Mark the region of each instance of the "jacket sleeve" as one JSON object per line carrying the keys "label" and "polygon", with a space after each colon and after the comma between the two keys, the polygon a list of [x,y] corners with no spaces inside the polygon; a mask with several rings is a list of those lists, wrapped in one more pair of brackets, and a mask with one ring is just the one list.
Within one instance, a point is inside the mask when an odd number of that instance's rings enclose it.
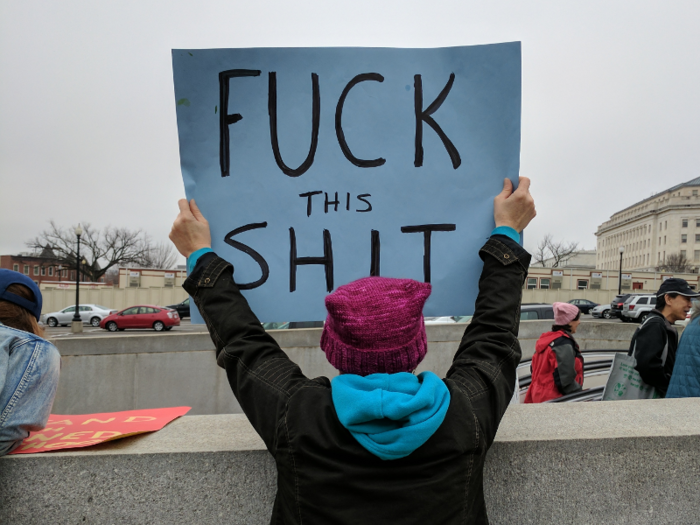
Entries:
{"label": "jacket sleeve", "polygon": [[520,345],[517,339],[523,286],[531,256],[521,247],[507,236],[493,235],[478,253],[485,263],[479,282],[479,291],[472,320],[466,330],[447,375],[469,398],[488,445],[492,443],[501,419],[513,395],[516,371],[521,355]]}
{"label": "jacket sleeve", "polygon": [[665,372],[662,360],[662,356],[664,348],[667,343],[667,334],[662,319],[659,323],[655,319],[651,319],[640,328],[632,344],[636,344],[636,349],[634,349],[634,356],[636,360],[636,369],[640,374],[643,381],[649,385],[654,387],[662,393],[666,394],[670,380],[670,374]]}
{"label": "jacket sleeve", "polygon": [[320,386],[303,375],[299,367],[289,359],[276,342],[265,330],[234,282],[232,265],[211,252],[200,257],[193,271],[183,285],[194,301],[205,322],[216,349],[217,364],[225,369],[229,383],[235,396],[252,425],[264,441],[271,453],[276,453],[276,426],[286,410],[287,401],[296,390],[305,384]]}
{"label": "jacket sleeve", "polygon": [[55,346],[47,341],[33,339],[13,349],[12,353],[0,368],[5,368],[6,374],[1,398],[9,400],[0,413],[0,456],[7,454],[20,446],[23,440],[29,436],[30,432],[41,430],[46,426],[57,390],[60,371],[60,355]]}
{"label": "jacket sleeve", "polygon": [[553,373],[555,385],[563,395],[574,393],[582,390],[582,386],[576,382],[576,372],[575,368],[576,352],[573,346],[569,342],[564,342],[560,344],[555,344],[552,348],[556,358],[557,366]]}

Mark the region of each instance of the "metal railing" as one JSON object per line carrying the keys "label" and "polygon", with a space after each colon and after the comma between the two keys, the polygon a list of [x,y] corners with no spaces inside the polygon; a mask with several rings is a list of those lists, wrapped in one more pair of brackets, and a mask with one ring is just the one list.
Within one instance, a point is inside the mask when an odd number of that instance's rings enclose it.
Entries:
{"label": "metal railing", "polygon": [[[584,357],[584,378],[609,374],[613,361],[614,355],[621,352],[628,352],[628,349],[592,349],[580,351]],[[601,400],[603,395],[604,386],[598,386],[554,399],[545,402],[551,403],[570,402],[593,401]],[[518,375],[518,381],[519,393],[521,397],[525,395],[531,383],[532,377],[530,373],[522,376]],[[531,365],[531,358],[523,361],[517,366],[516,374]]]}

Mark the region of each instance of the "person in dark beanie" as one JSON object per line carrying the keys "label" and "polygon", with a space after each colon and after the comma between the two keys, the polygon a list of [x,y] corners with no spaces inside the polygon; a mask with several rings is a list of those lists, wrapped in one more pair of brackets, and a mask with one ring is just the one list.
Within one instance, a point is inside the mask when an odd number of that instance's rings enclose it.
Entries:
{"label": "person in dark beanie", "polygon": [[669,278],[662,283],[656,295],[656,305],[632,337],[629,353],[634,355],[636,362],[636,369],[645,383],[655,388],[661,396],[665,397],[674,367],[679,334],[673,325],[676,321],[685,319],[692,306],[691,298],[700,296],[700,293],[693,291],[685,280],[678,278]]}
{"label": "person in dark beanie", "polygon": [[30,432],[42,429],[46,426],[58,385],[60,366],[60,355],[55,346],[43,338],[43,331],[38,324],[42,306],[42,295],[37,285],[28,277],[18,272],[0,268],[0,457],[19,447]]}
{"label": "person in dark beanie", "polygon": [[277,464],[277,493],[270,523],[307,525],[382,524],[488,524],[482,482],[485,457],[514,391],[515,376],[521,353],[517,337],[522,290],[531,257],[518,243],[520,233],[535,215],[534,201],[529,193],[529,180],[523,177],[516,192],[507,178],[501,193],[494,199],[495,230],[478,253],[484,262],[474,314],[444,380],[431,372],[412,374],[428,350],[422,308],[430,293],[430,285],[407,279],[369,277],[341,286],[326,298],[327,316],[320,345],[327,358],[342,374],[333,379],[305,377],[261,325],[234,282],[232,265],[212,252],[209,226],[194,201],[179,200],[180,212],[169,235],[180,253],[187,257],[190,274],[184,285],[203,317],[216,348],[217,364],[226,370],[230,386],[253,427],[262,438]]}

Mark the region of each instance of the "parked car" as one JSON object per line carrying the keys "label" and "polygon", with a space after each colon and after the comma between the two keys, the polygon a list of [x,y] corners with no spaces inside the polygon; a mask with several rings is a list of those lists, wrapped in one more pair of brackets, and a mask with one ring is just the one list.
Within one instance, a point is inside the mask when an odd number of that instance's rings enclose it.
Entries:
{"label": "parked car", "polygon": [[[118,311],[104,306],[92,304],[86,304],[84,305],[79,305],[79,315],[83,323],[88,323],[94,327],[98,327],[103,319]],[[56,312],[49,313],[42,316],[44,323],[50,327],[61,326],[67,326],[72,322],[75,311],[75,306],[73,305]]]}
{"label": "parked car", "polygon": [[521,305],[520,321],[524,321],[527,320],[554,319],[554,314],[552,305],[543,303],[526,303]]}
{"label": "parked car", "polygon": [[190,297],[188,297],[180,303],[173,305],[169,305],[165,307],[167,308],[173,309],[177,311],[180,318],[190,317]]}
{"label": "parked car", "polygon": [[637,295],[643,295],[639,294],[625,293],[627,294],[620,294],[615,296],[610,305],[611,309],[611,317],[616,317],[621,318],[621,313],[624,303],[630,296]]}
{"label": "parked car", "polygon": [[648,294],[646,295],[632,295],[624,302],[621,314],[621,319],[626,322],[636,321],[643,322],[651,310],[655,308],[656,300],[656,296],[653,294]]}
{"label": "parked car", "polygon": [[609,319],[612,317],[610,304],[602,304],[597,306],[590,310],[591,316],[595,318],[601,318]]}
{"label": "parked car", "polygon": [[582,314],[589,314],[592,309],[599,304],[586,299],[574,299],[567,302],[578,307]]}
{"label": "parked car", "polygon": [[455,319],[450,316],[444,316],[442,317],[425,317],[424,320],[425,325],[442,324],[450,324],[455,323]]}
{"label": "parked car", "polygon": [[109,316],[102,320],[99,326],[104,329],[113,332],[124,330],[128,328],[152,328],[156,331],[170,330],[174,326],[180,326],[180,318],[176,310],[170,308],[151,305],[139,305],[130,307]]}

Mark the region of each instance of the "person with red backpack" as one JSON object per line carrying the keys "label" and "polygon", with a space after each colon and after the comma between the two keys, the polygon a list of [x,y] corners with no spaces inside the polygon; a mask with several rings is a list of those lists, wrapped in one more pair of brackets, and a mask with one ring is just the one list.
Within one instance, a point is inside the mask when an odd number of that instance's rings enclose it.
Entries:
{"label": "person with red backpack", "polygon": [[525,403],[540,403],[582,390],[583,382],[583,357],[573,336],[580,322],[580,310],[574,305],[567,303],[555,302],[553,306],[555,318],[555,323],[550,331],[542,334],[537,342],[531,365],[532,380],[525,399]]}

